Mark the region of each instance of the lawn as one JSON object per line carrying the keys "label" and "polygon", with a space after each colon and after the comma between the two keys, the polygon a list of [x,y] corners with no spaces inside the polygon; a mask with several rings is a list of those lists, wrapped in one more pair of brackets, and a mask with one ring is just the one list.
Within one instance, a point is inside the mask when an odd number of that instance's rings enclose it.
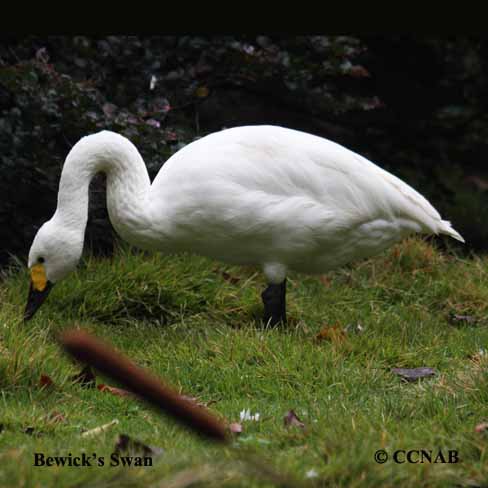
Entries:
{"label": "lawn", "polygon": [[[429,242],[411,238],[379,256],[321,276],[290,275],[288,282],[288,326],[268,329],[259,324],[264,279],[258,269],[233,267],[195,256],[160,256],[121,248],[113,259],[86,258],[76,273],[55,286],[48,300],[32,321],[22,324],[21,317],[27,294],[28,274],[22,267],[13,268],[0,283],[0,487],[149,487],[226,486],[463,487],[488,486],[488,431],[478,426],[488,419],[488,258],[461,258],[452,252],[436,250]],[[206,442],[138,400],[80,386],[72,377],[82,369],[61,350],[56,339],[63,329],[81,327],[109,342],[140,365],[146,367],[229,422],[241,422],[242,430],[228,447]],[[148,467],[110,467],[110,457],[119,433],[163,450]],[[104,467],[33,466],[35,453],[56,456],[92,454],[105,459]],[[406,451],[427,450],[448,460],[450,450],[457,452],[458,462],[405,462]],[[408,383],[390,370],[401,368],[434,367],[437,375]],[[116,420],[120,422],[99,435],[84,438],[81,433]],[[284,425],[284,416],[292,409],[306,427]],[[375,463],[375,452],[384,448],[390,459],[384,464]],[[240,421],[240,412],[248,409],[260,419]],[[97,375],[97,382],[117,386],[109,379]],[[42,386],[41,375],[47,375],[54,384]],[[419,461],[418,453],[412,453],[411,460]]]}

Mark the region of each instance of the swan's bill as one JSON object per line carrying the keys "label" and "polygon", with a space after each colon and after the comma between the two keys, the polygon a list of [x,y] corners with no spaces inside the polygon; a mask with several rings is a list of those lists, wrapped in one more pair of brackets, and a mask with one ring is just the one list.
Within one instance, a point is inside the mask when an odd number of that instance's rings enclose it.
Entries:
{"label": "swan's bill", "polygon": [[27,303],[24,314],[24,321],[30,320],[48,296],[54,284],[47,280],[45,270],[43,264],[37,264],[31,267],[31,280]]}
{"label": "swan's bill", "polygon": [[30,270],[31,280],[32,285],[35,290],[41,292],[44,290],[47,285],[47,278],[45,268],[43,264],[38,263],[32,266]]}

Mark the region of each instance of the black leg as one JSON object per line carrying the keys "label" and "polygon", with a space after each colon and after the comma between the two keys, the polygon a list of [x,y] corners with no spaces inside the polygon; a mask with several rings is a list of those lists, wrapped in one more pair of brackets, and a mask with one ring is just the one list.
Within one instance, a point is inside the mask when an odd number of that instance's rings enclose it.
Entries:
{"label": "black leg", "polygon": [[264,304],[264,323],[272,326],[276,326],[280,323],[286,323],[286,278],[281,284],[270,284],[264,291],[261,296]]}

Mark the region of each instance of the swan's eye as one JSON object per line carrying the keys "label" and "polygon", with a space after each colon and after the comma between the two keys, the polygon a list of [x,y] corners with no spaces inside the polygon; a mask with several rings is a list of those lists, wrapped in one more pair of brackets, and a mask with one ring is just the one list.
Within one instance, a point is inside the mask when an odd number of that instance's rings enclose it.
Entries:
{"label": "swan's eye", "polygon": [[42,264],[42,263],[46,262],[45,261],[44,257],[38,257],[37,262]]}

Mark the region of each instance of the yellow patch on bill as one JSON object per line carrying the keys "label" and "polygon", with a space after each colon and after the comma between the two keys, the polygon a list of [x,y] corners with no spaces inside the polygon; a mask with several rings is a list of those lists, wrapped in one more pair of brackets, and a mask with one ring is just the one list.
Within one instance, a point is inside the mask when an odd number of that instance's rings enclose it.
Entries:
{"label": "yellow patch on bill", "polygon": [[31,267],[31,279],[33,286],[36,291],[43,291],[46,287],[47,283],[47,279],[44,266],[41,264],[36,264]]}

